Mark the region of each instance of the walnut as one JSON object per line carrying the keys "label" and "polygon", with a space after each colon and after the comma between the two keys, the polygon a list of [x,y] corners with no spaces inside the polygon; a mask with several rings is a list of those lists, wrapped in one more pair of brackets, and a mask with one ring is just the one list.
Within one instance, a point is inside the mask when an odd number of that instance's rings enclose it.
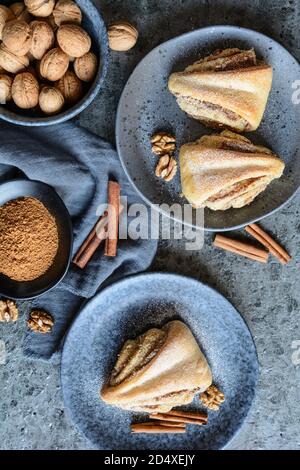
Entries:
{"label": "walnut", "polygon": [[155,173],[156,176],[161,178],[168,182],[172,180],[176,174],[177,170],[177,164],[176,160],[172,157],[170,155],[166,154],[161,156],[158,163],[156,168]]}
{"label": "walnut", "polygon": [[58,28],[57,33],[57,40],[59,45],[63,51],[67,54],[72,57],[80,57],[89,52],[91,45],[91,39],[87,32],[83,30],[80,26],[71,24],[64,24]]}
{"label": "walnut", "polygon": [[8,21],[3,29],[2,36],[3,43],[7,49],[13,53],[18,56],[22,56],[26,55],[30,48],[32,40],[31,35],[31,31],[29,25],[24,21],[18,20]]}
{"label": "walnut", "polygon": [[40,60],[51,47],[53,47],[55,39],[53,31],[51,27],[47,22],[35,20],[30,23],[31,34],[32,36],[32,41],[30,50],[30,54],[36,59]]}
{"label": "walnut", "polygon": [[69,23],[76,24],[80,25],[82,20],[82,14],[80,9],[74,1],[70,0],[59,0],[56,4],[55,9],[54,7],[53,14],[54,20],[57,26],[61,26],[62,24]]}
{"label": "walnut", "polygon": [[43,86],[39,98],[39,104],[42,111],[47,114],[50,115],[58,113],[62,108],[64,104],[64,98],[61,92],[57,88],[49,86]]}
{"label": "walnut", "polygon": [[32,17],[31,15],[26,8],[25,4],[21,2],[18,2],[13,4],[9,7],[16,19],[25,21],[25,22],[29,23]]}
{"label": "walnut", "polygon": [[17,2],[15,3],[11,4],[9,8],[13,14],[16,19],[17,19],[20,14],[24,11],[25,11],[26,7],[24,3],[22,2]]}
{"label": "walnut", "polygon": [[54,324],[54,321],[51,315],[43,311],[39,310],[33,310],[30,314],[30,316],[27,322],[27,325],[29,329],[35,332],[41,333],[45,334],[51,332]]}
{"label": "walnut", "polygon": [[59,48],[54,48],[47,52],[42,59],[40,63],[40,73],[42,77],[50,81],[56,81],[60,79],[66,72],[68,68],[69,64],[69,59],[68,55]]}
{"label": "walnut", "polygon": [[58,27],[55,22],[53,14],[52,13],[49,17],[42,19],[45,21],[49,24],[55,33],[58,28]]}
{"label": "walnut", "polygon": [[1,67],[6,71],[12,73],[17,73],[27,68],[29,64],[29,59],[26,55],[22,56],[18,56],[13,53],[7,49],[4,45],[5,44],[1,44],[0,49],[0,67]]}
{"label": "walnut", "polygon": [[79,58],[76,58],[74,64],[74,69],[76,74],[79,79],[85,82],[88,82],[92,81],[96,74],[98,64],[97,59],[94,53],[92,52],[88,52],[88,53]]}
{"label": "walnut", "polygon": [[19,108],[24,109],[30,109],[36,107],[38,103],[39,93],[39,85],[37,80],[34,75],[28,72],[24,72],[16,75],[13,82],[12,87],[12,97],[15,103]]}
{"label": "walnut", "polygon": [[81,99],[82,95],[82,83],[77,77],[73,71],[67,71],[65,75],[57,82],[55,86],[59,89],[63,96],[67,104],[73,104],[77,102]]}
{"label": "walnut", "polygon": [[51,15],[53,11],[55,3],[55,0],[24,0],[24,2],[28,10],[33,16],[42,17],[47,17]]}
{"label": "walnut", "polygon": [[6,22],[15,19],[15,17],[12,11],[7,7],[3,5],[0,5],[0,42],[2,38],[2,32]]}
{"label": "walnut", "polygon": [[152,149],[153,152],[158,155],[163,155],[167,153],[169,154],[173,154],[175,150],[176,146],[176,142],[175,137],[167,133],[163,132],[159,132],[159,133],[154,134],[151,139]]}
{"label": "walnut", "polygon": [[5,104],[9,101],[12,99],[11,90],[13,79],[13,78],[8,75],[0,73],[0,104]]}
{"label": "walnut", "polygon": [[0,322],[16,322],[18,318],[18,313],[19,313],[17,305],[12,300],[6,299],[4,300],[0,300]]}
{"label": "walnut", "polygon": [[110,25],[108,29],[109,45],[112,50],[117,51],[127,51],[135,46],[138,38],[138,31],[134,26],[127,22],[119,21],[121,22],[116,22]]}
{"label": "walnut", "polygon": [[212,410],[217,411],[218,411],[221,404],[225,401],[225,397],[223,393],[215,386],[211,385],[207,390],[200,394],[200,400],[202,401],[203,405]]}

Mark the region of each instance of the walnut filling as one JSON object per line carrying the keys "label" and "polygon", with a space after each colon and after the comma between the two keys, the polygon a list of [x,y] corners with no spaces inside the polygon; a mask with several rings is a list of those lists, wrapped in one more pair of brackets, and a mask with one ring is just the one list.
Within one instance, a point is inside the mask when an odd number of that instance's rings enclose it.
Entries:
{"label": "walnut filling", "polygon": [[237,126],[243,130],[249,130],[250,128],[249,123],[239,115],[233,111],[222,107],[222,106],[205,101],[201,101],[187,96],[183,96],[178,94],[174,95],[177,97],[179,105],[184,109],[187,102],[194,108],[187,111],[192,111],[192,114],[189,114],[194,118],[200,120],[207,124],[216,128],[230,127],[234,130]]}
{"label": "walnut filling", "polygon": [[240,195],[247,192],[248,191],[250,186],[255,182],[261,179],[262,178],[249,178],[249,179],[238,182],[220,191],[220,192],[213,196],[208,199],[208,202],[214,202],[218,200],[223,198],[232,196],[233,197],[238,194]]}
{"label": "walnut filling", "polygon": [[238,49],[227,49],[223,51],[217,51],[211,55],[205,58],[198,61],[191,66],[186,69],[186,71],[213,71],[218,72],[234,70],[242,68],[246,68],[258,65],[255,52],[253,49],[246,51],[242,51]]}
{"label": "walnut filling", "polygon": [[133,341],[131,340],[125,344],[120,354],[119,358],[111,376],[110,383],[111,386],[116,386],[125,380],[130,376],[137,374],[142,369],[153,359],[164,343],[166,335],[167,334],[161,330],[153,329]]}

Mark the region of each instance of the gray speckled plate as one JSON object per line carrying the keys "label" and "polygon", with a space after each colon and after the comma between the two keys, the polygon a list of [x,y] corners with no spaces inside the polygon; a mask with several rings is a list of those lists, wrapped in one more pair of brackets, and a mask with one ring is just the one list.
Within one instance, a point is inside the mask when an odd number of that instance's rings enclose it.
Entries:
{"label": "gray speckled plate", "polygon": [[[152,273],[129,277],[105,289],[87,304],[78,316],[68,334],[63,348],[61,374],[64,401],[74,423],[96,448],[105,449],[153,449],[181,449],[190,450],[223,448],[238,430],[247,415],[254,396],[258,372],[258,365],[255,347],[249,331],[242,318],[228,301],[214,290],[190,278],[172,274]],[[209,424],[202,428],[189,426],[186,434],[176,435],[131,435],[130,430],[130,421],[140,419],[142,415],[135,415],[104,403],[99,396],[99,390],[109,375],[115,362],[117,355],[125,340],[135,337],[151,327],[160,327],[172,319],[180,319],[191,328],[212,369],[214,381],[226,395],[226,400],[220,412],[209,412]],[[200,409],[201,405],[197,396],[188,409]]]}
{"label": "gray speckled plate", "polygon": [[235,47],[247,48],[254,47],[258,56],[271,64],[274,70],[273,86],[262,124],[256,132],[247,134],[253,141],[270,147],[286,162],[285,176],[274,182],[251,204],[245,208],[214,212],[206,209],[204,229],[215,231],[228,230],[241,227],[272,213],[279,208],[292,197],[300,185],[300,136],[298,126],[300,119],[300,105],[292,105],[293,82],[300,77],[300,66],[287,50],[270,38],[252,30],[230,26],[214,26],[194,31],[169,41],[156,48],[143,59],[132,74],[125,88],[119,104],[116,127],[116,138],[119,155],[127,175],[137,190],[149,204],[176,203],[182,204],[186,202],[180,195],[181,189],[179,171],[172,183],[166,183],[155,177],[154,171],[158,158],[151,153],[150,137],[156,130],[168,130],[176,135],[178,148],[184,143],[194,140],[205,134],[213,132],[203,126],[197,121],[189,118],[178,106],[174,97],[168,92],[167,85],[168,78],[171,72],[182,70],[198,58],[207,54],[218,48]]}

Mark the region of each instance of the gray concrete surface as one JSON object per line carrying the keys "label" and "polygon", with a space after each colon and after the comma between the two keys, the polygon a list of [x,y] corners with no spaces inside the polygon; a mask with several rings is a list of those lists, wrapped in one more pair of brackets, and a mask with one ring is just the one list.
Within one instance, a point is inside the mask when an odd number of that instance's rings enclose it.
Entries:
{"label": "gray concrete surface", "polygon": [[[257,346],[261,372],[255,403],[245,425],[230,445],[230,449],[300,449],[300,365],[295,354],[293,361],[293,348],[300,339],[300,293],[299,278],[300,260],[299,255],[300,231],[299,208],[300,194],[292,202],[277,214],[265,220],[263,224],[290,251],[294,258],[289,266],[283,267],[273,259],[267,266],[248,261],[211,248],[211,235],[206,235],[204,248],[198,253],[184,251],[183,241],[161,242],[157,258],[152,270],[168,270],[192,276],[214,286],[232,302],[248,323]],[[124,18],[136,24],[141,36],[138,45],[134,51],[124,54],[112,54],[110,68],[105,88],[90,107],[81,115],[81,124],[112,141],[114,140],[114,117],[120,93],[132,69],[145,54],[162,41],[194,28],[212,24],[233,24],[253,28],[271,36],[282,43],[300,60],[300,34],[298,26],[300,17],[300,0],[227,1],[213,0],[97,0],[107,23],[113,20]],[[25,317],[23,313],[16,325],[0,325],[0,340],[4,340],[7,352],[6,364],[0,364],[0,449],[89,449],[89,444],[73,427],[64,411],[59,380],[59,362],[52,364],[28,360],[23,357],[21,348]]]}

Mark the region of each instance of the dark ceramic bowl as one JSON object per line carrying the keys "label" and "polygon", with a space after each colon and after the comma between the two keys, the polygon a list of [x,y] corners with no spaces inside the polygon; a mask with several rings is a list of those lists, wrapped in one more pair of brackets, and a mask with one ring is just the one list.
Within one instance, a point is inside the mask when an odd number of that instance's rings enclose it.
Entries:
{"label": "dark ceramic bowl", "polygon": [[[77,115],[81,112],[91,103],[98,93],[103,83],[107,69],[109,49],[108,44],[108,40],[106,28],[103,20],[98,10],[90,0],[75,0],[82,12],[83,17],[82,26],[89,34],[92,40],[92,50],[100,60],[98,70],[95,78],[92,83],[84,84],[84,94],[82,99],[72,107],[67,108],[63,108],[63,111],[56,115],[52,116],[48,116],[39,111],[27,110],[23,110],[19,108],[11,101],[5,105],[0,105],[0,118],[12,123],[25,126],[43,126],[57,124],[70,119]],[[11,0],[3,0],[1,3],[8,6],[14,2]]]}
{"label": "dark ceramic bowl", "polygon": [[58,229],[59,239],[59,246],[57,254],[53,264],[45,274],[39,278],[33,281],[19,282],[12,280],[0,273],[0,296],[16,299],[29,299],[37,297],[55,287],[64,277],[68,270],[71,261],[73,242],[73,235],[71,218],[65,204],[52,187],[39,181],[25,180],[13,180],[0,185],[0,206],[11,200],[23,197],[33,197],[41,201],[53,216],[55,218]]}

